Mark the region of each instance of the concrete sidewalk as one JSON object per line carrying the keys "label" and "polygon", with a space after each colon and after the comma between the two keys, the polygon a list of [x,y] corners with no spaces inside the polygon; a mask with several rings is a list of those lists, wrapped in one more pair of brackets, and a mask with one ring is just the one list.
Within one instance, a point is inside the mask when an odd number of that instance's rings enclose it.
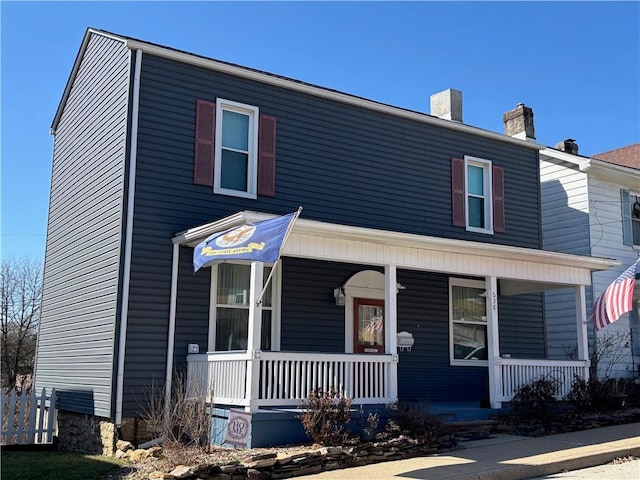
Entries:
{"label": "concrete sidewalk", "polygon": [[461,449],[443,454],[375,464],[306,476],[301,478],[317,480],[384,480],[398,478],[404,479],[449,480],[520,480],[603,464],[617,458],[631,455],[640,457],[640,423],[628,424],[534,438],[509,435],[497,435],[490,439],[460,443]]}

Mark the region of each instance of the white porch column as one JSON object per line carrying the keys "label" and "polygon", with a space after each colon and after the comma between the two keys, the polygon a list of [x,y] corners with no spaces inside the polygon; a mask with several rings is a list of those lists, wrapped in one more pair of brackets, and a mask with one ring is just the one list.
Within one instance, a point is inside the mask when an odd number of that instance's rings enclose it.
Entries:
{"label": "white porch column", "polygon": [[256,401],[258,400],[259,382],[259,364],[261,356],[260,346],[261,340],[262,314],[262,303],[258,304],[257,300],[262,291],[263,285],[263,281],[264,263],[255,261],[251,265],[248,328],[247,351],[252,357],[248,360],[246,380],[246,395],[250,403],[248,409],[255,412],[257,409]]}
{"label": "white porch column", "polygon": [[[587,361],[589,360],[588,339],[587,325],[586,306],[585,285],[579,285],[575,287],[575,296],[577,336],[578,359]],[[589,369],[588,365],[585,369],[583,378],[587,379],[589,375]]]}
{"label": "white porch column", "polygon": [[501,408],[502,404],[498,399],[501,395],[502,385],[500,359],[499,328],[498,315],[498,306],[497,277],[486,277],[487,326],[487,342],[489,387],[490,403],[492,408]]}
{"label": "white porch column", "polygon": [[389,365],[389,389],[388,396],[396,400],[398,395],[397,378],[397,333],[398,329],[397,324],[397,274],[395,265],[387,265],[385,268],[385,310],[384,314],[386,319],[385,337],[386,353],[392,355],[394,360]]}

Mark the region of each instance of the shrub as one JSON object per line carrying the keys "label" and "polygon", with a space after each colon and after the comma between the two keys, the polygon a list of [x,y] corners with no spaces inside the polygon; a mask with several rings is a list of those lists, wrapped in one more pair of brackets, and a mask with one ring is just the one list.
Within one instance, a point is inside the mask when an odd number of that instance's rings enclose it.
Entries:
{"label": "shrub", "polygon": [[148,432],[155,438],[161,439],[166,450],[173,449],[183,451],[185,446],[193,447],[197,450],[208,451],[210,445],[211,429],[211,416],[212,406],[207,403],[205,393],[195,386],[188,392],[186,373],[177,371],[172,382],[172,392],[168,408],[166,408],[164,388],[153,385],[148,391],[142,407],[142,418],[145,422]]}
{"label": "shrub", "polygon": [[341,445],[347,438],[349,434],[347,427],[350,421],[350,408],[353,400],[332,386],[327,392],[319,388],[311,391],[301,406],[303,411],[299,416],[305,432],[315,443],[323,445]]}
{"label": "shrub", "polygon": [[391,418],[387,425],[387,429],[388,433],[399,433],[424,443],[432,444],[437,443],[438,438],[446,432],[445,424],[440,417],[430,412],[429,405],[421,402],[416,404],[400,403],[395,408],[391,410]]}
{"label": "shrub", "polygon": [[570,390],[564,399],[574,406],[577,412],[582,413],[594,412],[606,410],[615,407],[615,397],[618,392],[618,380],[612,379],[600,380],[596,378],[591,378],[587,381],[578,376],[575,376]]}
{"label": "shrub", "polygon": [[547,378],[543,378],[530,382],[519,387],[516,391],[511,402],[511,409],[516,421],[527,423],[537,422],[544,419],[549,413],[551,409],[556,403],[555,395],[558,389],[556,381]]}

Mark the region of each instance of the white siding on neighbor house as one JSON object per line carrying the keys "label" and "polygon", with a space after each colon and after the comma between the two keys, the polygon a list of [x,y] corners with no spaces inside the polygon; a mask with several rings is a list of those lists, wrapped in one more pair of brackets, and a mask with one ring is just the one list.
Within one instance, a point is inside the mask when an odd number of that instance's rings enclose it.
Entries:
{"label": "white siding on neighbor house", "polygon": [[[593,256],[612,258],[620,262],[621,266],[605,271],[593,273],[593,299],[597,298],[623,271],[636,261],[640,253],[640,249],[629,246],[623,244],[621,189],[629,189],[629,186],[622,185],[590,175],[589,180],[590,208],[592,213],[590,219],[591,248]],[[599,332],[599,335],[609,335],[618,332],[628,332],[630,327],[629,314],[624,314],[620,319]],[[638,363],[632,361],[629,348],[629,354],[625,355],[626,360],[618,365],[611,376],[627,376],[634,365],[638,368]],[[592,305],[587,304],[589,316],[592,312]],[[640,360],[640,356],[636,355],[636,360]],[[634,332],[637,336],[640,332]]]}
{"label": "white siding on neighbor house", "polygon": [[128,110],[130,55],[123,43],[94,34],[89,41],[55,134],[41,318],[35,372],[36,388],[57,388],[59,408],[106,417],[111,417],[113,371],[123,222],[126,140]]}
{"label": "white siding on neighbor house", "polygon": [[[576,166],[556,160],[548,161],[541,155],[541,182],[543,249],[566,253],[589,255],[589,217],[588,182],[586,173],[579,171]],[[577,334],[574,289],[563,289],[544,293],[544,303],[546,323],[547,355],[549,359],[559,359],[578,358],[573,356],[577,353]],[[587,303],[591,302],[587,293]]]}

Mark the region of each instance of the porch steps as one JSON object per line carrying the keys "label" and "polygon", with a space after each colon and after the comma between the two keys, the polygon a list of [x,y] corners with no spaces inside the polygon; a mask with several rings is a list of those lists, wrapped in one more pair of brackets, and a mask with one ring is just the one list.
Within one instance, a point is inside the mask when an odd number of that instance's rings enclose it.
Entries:
{"label": "porch steps", "polygon": [[475,440],[489,438],[495,431],[498,422],[495,420],[473,420],[469,421],[445,422],[449,432],[455,436],[456,440],[463,441]]}

